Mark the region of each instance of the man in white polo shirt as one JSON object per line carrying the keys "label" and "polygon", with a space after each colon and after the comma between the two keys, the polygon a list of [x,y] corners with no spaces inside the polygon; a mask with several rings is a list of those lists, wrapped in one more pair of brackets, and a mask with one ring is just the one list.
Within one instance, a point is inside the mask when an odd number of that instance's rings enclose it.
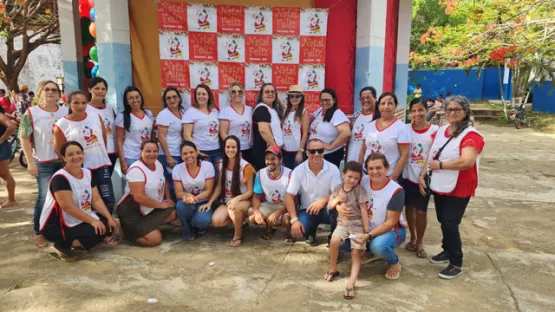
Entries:
{"label": "man in white polo shirt", "polygon": [[[324,148],[324,143],[318,139],[312,139],[308,141],[306,153],[309,159],[296,167],[293,172],[287,189],[286,202],[287,209],[291,218],[292,229],[293,235],[297,238],[303,237],[307,239],[307,244],[314,245],[318,224],[330,224],[332,233],[335,228],[337,217],[337,211],[332,209],[331,213],[327,208],[327,204],[332,191],[337,185],[341,184],[341,175],[339,169],[331,163],[325,160],[323,156]],[[295,203],[295,199],[296,195],[300,195],[300,206],[298,214]]]}

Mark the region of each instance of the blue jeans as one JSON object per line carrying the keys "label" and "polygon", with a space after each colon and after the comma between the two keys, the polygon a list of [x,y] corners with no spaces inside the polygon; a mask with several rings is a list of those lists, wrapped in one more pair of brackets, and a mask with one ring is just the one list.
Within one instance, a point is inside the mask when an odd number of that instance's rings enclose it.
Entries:
{"label": "blue jeans", "polygon": [[302,224],[304,228],[304,237],[308,239],[308,236],[316,237],[317,227],[321,224],[330,224],[330,233],[328,236],[328,243],[335,228],[337,224],[337,210],[334,209],[330,211],[325,207],[316,215],[314,215],[307,213],[306,209],[300,210],[298,214],[298,219]]}
{"label": "blue jeans", "polygon": [[129,168],[134,162],[138,161],[138,159],[133,159],[125,157],[124,158]]}
{"label": "blue jeans", "polygon": [[[283,157],[283,165],[288,168],[292,170],[297,166],[296,159],[297,152],[294,152],[282,151]],[[303,161],[306,160],[306,156],[303,152]]]}
{"label": "blue jeans", "polygon": [[[176,200],[174,186],[172,177],[172,173],[169,172],[169,169],[167,161],[167,157],[164,155],[159,155],[158,158],[164,169],[164,173],[166,180],[168,183],[170,190],[171,196],[175,203]],[[183,161],[181,157],[179,156],[173,156],[172,154],[172,158],[176,161],[176,165],[182,163]]]}
{"label": "blue jeans", "polygon": [[[400,260],[395,252],[395,248],[405,241],[406,237],[406,229],[403,227],[399,227],[399,229],[385,233],[374,238],[367,246],[367,251],[372,252],[375,256],[383,258],[388,264],[397,264]],[[346,239],[344,244],[342,244],[340,249],[344,251],[350,251],[350,240]]]}
{"label": "blue jeans", "polygon": [[194,237],[196,237],[198,229],[205,229],[209,227],[211,220],[213,209],[211,209],[205,212],[200,212],[199,207],[207,202],[206,200],[200,202],[196,204],[185,204],[181,199],[176,203],[177,216],[183,225],[184,238],[187,239]]}
{"label": "blue jeans", "polygon": [[208,157],[208,159],[207,160],[213,164],[214,168],[217,168],[216,165],[218,161],[222,160],[222,156],[220,148],[215,150],[208,151],[204,150],[201,150],[200,152],[207,155]]}
{"label": "blue jeans", "polygon": [[34,230],[36,235],[40,235],[39,228],[40,217],[45,201],[48,190],[49,182],[53,175],[59,170],[63,167],[62,162],[51,162],[41,163],[35,160],[36,165],[38,174],[37,178],[38,192],[38,197],[35,205],[34,212]]}
{"label": "blue jeans", "polygon": [[96,183],[97,188],[101,197],[107,208],[110,214],[112,214],[116,204],[113,186],[112,183],[110,166],[105,166],[91,171],[91,177]]}

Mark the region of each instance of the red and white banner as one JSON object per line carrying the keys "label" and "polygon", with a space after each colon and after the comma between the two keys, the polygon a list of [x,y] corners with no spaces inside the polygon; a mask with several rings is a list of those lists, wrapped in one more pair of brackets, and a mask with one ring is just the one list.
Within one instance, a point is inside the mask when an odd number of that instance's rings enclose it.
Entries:
{"label": "red and white banner", "polygon": [[256,97],[262,84],[270,82],[275,85],[282,99],[291,84],[300,84],[305,92],[306,107],[313,112],[319,105],[318,94],[324,88],[327,23],[328,11],[324,9],[311,9],[272,7],[259,7],[224,5],[213,5],[159,1],[158,6],[158,15],[160,62],[162,78],[162,88],[174,86],[180,89],[186,103],[190,105],[192,92],[198,83],[206,84],[213,90],[220,109],[229,104],[228,88],[231,82],[240,81],[245,88],[245,102],[253,107],[256,103]]}

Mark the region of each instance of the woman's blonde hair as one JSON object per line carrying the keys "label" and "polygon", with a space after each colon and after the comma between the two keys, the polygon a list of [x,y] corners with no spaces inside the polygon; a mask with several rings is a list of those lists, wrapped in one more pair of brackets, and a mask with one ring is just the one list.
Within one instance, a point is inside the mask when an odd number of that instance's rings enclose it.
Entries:
{"label": "woman's blonde hair", "polygon": [[50,80],[42,80],[44,81],[40,81],[38,86],[37,89],[37,97],[39,100],[39,104],[42,103],[42,96],[44,92],[44,90],[47,84],[53,84],[55,85],[57,90],[58,90],[58,97],[62,96],[60,95],[61,91],[58,85],[54,81]]}

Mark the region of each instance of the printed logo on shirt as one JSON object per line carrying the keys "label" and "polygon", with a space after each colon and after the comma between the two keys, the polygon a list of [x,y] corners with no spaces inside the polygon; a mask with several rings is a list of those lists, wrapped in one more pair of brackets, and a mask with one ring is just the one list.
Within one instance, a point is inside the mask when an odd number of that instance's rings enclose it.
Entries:
{"label": "printed logo on shirt", "polygon": [[185,191],[192,194],[192,195],[196,196],[200,194],[201,193],[201,189],[198,186],[194,185],[195,186],[191,186],[187,187]]}
{"label": "printed logo on shirt", "polygon": [[430,153],[432,155],[432,159],[434,159],[436,156],[439,150],[439,147],[438,146],[434,146]]}
{"label": "printed logo on shirt", "polygon": [[272,203],[276,204],[280,204],[283,203],[281,195],[279,191],[278,190],[274,190],[271,194],[271,199]]}
{"label": "printed logo on shirt", "polygon": [[112,135],[112,125],[109,119],[105,117],[103,117],[104,124],[105,126],[106,134],[108,135]]}
{"label": "printed logo on shirt", "polygon": [[225,195],[226,197],[231,198],[233,195],[231,189],[232,183],[231,179],[228,179],[226,182],[225,191]]}
{"label": "printed logo on shirt", "polygon": [[291,124],[290,120],[288,120],[284,123],[283,128],[283,132],[284,136],[292,136]]}
{"label": "printed logo on shirt", "polygon": [[84,193],[83,192],[80,196],[79,202],[80,200],[80,208],[85,211],[89,211],[92,209],[91,200],[91,194],[87,191],[89,190],[85,190]]}
{"label": "printed logo on shirt", "polygon": [[382,152],[382,148],[381,144],[379,140],[375,140],[377,141],[371,143],[370,146],[370,154],[376,153],[380,153]]}
{"label": "printed logo on shirt", "polygon": [[363,138],[364,128],[364,123],[360,123],[354,130],[353,133],[353,137],[355,142],[361,142]]}
{"label": "printed logo on shirt", "polygon": [[164,189],[165,183],[164,179],[160,178],[159,179],[158,184],[158,188],[157,193],[159,197],[163,195],[164,193]]}
{"label": "printed logo on shirt", "polygon": [[209,122],[209,135],[212,136],[216,136],[218,132],[218,125],[216,121],[213,120]]}
{"label": "printed logo on shirt", "polygon": [[317,133],[317,128],[319,124],[319,121],[314,121],[311,126],[310,128],[310,132],[312,135],[316,135]]}
{"label": "printed logo on shirt", "polygon": [[148,128],[147,127],[143,127],[145,128],[139,129],[139,133],[141,142],[145,142],[149,140],[150,138],[150,132]]}
{"label": "printed logo on shirt", "polygon": [[244,137],[249,137],[250,135],[250,131],[251,131],[250,127],[250,123],[248,121],[244,121],[244,122],[241,126],[241,136]]}
{"label": "printed logo on shirt", "polygon": [[99,141],[97,137],[93,132],[93,131],[90,127],[86,126],[83,127],[82,132],[85,141],[87,144],[87,146],[89,146]]}
{"label": "printed logo on shirt", "polygon": [[416,144],[411,144],[411,163],[419,164],[423,164],[424,162],[423,154],[424,150],[422,143],[414,143]]}
{"label": "printed logo on shirt", "polygon": [[368,218],[371,220],[373,217],[373,208],[374,210],[373,203],[373,197],[369,196],[368,205],[367,203],[367,208]]}

